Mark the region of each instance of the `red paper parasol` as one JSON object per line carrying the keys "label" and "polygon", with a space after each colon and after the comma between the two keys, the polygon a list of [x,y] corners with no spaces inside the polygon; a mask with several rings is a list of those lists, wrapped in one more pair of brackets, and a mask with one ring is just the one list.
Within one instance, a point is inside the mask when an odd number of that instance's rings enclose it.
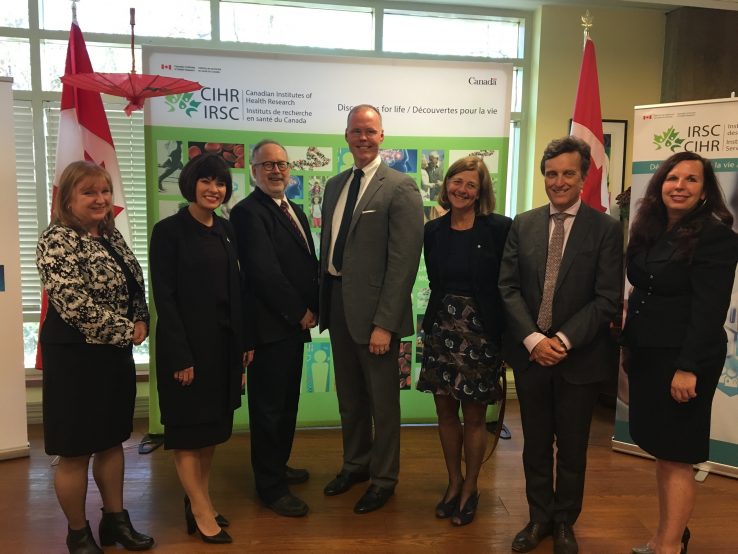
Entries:
{"label": "red paper parasol", "polygon": [[83,89],[127,98],[129,103],[124,110],[129,117],[132,111],[142,109],[146,98],[151,97],[172,95],[201,89],[202,85],[197,82],[185,79],[158,75],[138,74],[135,69],[134,42],[135,8],[130,8],[132,68],[130,73],[102,73],[98,72],[69,74],[61,77],[61,81],[65,84]]}

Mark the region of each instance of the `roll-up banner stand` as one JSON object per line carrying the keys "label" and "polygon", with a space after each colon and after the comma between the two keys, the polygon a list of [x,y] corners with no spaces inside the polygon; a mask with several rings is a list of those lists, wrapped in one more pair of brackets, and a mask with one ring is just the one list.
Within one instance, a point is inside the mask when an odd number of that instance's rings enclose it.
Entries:
{"label": "roll-up banner stand", "polygon": [[0,258],[0,343],[1,357],[0,362],[0,460],[25,456],[30,452],[27,432],[22,309],[20,261],[16,175],[12,85],[12,78],[0,76],[0,184]]}
{"label": "roll-up banner stand", "polygon": [[[231,166],[235,194],[221,213],[227,217],[230,207],[254,190],[248,171],[250,148],[264,137],[276,140],[286,147],[292,166],[292,181],[285,194],[303,207],[311,223],[313,240],[319,244],[322,196],[326,180],[354,163],[344,138],[348,111],[356,104],[369,103],[381,110],[385,135],[381,155],[386,164],[415,178],[423,198],[426,220],[439,216],[437,198],[440,186],[433,177],[443,175],[451,162],[470,154],[481,156],[492,174],[499,212],[505,202],[513,68],[511,64],[307,56],[184,50],[144,47],[144,71],[195,80],[205,86],[200,91],[147,101],[145,123],[149,226],[174,212],[185,202],[179,193],[177,179],[182,163],[203,151],[218,152]],[[329,336],[313,331],[313,341],[306,345],[298,426],[335,425],[339,423]],[[414,390],[422,355],[422,335],[403,337],[398,354],[398,385],[404,422],[435,421],[433,399]],[[429,296],[427,274],[422,262],[412,294],[416,328],[422,319]],[[151,361],[150,431],[160,433],[154,366],[153,343]],[[236,426],[246,424],[248,415],[244,405],[236,414]]]}

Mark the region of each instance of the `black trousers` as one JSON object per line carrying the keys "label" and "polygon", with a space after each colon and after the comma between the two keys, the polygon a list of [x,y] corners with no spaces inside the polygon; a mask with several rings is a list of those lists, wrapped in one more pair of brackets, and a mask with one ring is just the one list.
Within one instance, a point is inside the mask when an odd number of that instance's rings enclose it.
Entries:
{"label": "black trousers", "polygon": [[300,338],[259,345],[255,349],[253,362],[246,370],[247,377],[251,447],[251,458],[257,493],[263,503],[270,504],[289,492],[285,474],[285,469],[290,456],[295,430],[301,382],[304,344]]}
{"label": "black trousers", "polygon": [[[521,419],[524,437],[523,460],[526,483],[526,491],[531,521],[541,523],[552,522],[574,524],[581,512],[585,477],[587,449],[591,419],[599,388],[599,383],[583,384],[573,384],[565,380],[555,366],[544,367],[532,362],[525,369],[514,369],[516,389],[520,404]],[[554,442],[556,446],[556,455],[554,464]]]}

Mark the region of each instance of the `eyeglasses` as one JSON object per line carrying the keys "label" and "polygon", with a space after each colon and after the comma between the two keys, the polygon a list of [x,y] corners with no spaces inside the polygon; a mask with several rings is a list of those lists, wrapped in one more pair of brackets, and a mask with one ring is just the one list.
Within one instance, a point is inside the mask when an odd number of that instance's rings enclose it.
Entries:
{"label": "eyeglasses", "polygon": [[289,166],[289,162],[283,161],[263,161],[265,162],[254,163],[251,165],[255,167],[257,166],[261,166],[267,171],[272,171],[276,167],[281,171],[285,171]]}

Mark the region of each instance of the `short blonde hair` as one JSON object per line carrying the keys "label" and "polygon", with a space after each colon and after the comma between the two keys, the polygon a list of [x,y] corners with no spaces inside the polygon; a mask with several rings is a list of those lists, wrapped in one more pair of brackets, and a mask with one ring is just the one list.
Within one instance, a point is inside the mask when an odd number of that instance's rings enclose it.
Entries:
{"label": "short blonde hair", "polygon": [[450,166],[444,178],[439,195],[438,200],[439,205],[446,210],[450,210],[451,206],[448,199],[447,186],[448,181],[458,174],[465,171],[476,171],[480,182],[479,197],[475,203],[475,213],[478,215],[485,215],[493,213],[495,208],[495,198],[492,181],[491,177],[487,168],[482,159],[475,156],[469,156],[458,160]]}
{"label": "short blonde hair", "polygon": [[[64,170],[60,178],[52,212],[52,224],[73,228],[79,232],[86,232],[77,217],[71,212],[70,203],[76,187],[83,180],[89,178],[103,178],[109,186],[112,194],[113,186],[111,175],[104,168],[94,163],[86,161],[76,161],[68,165]],[[110,234],[115,226],[112,205],[110,211],[99,224],[99,230],[101,234]]]}

